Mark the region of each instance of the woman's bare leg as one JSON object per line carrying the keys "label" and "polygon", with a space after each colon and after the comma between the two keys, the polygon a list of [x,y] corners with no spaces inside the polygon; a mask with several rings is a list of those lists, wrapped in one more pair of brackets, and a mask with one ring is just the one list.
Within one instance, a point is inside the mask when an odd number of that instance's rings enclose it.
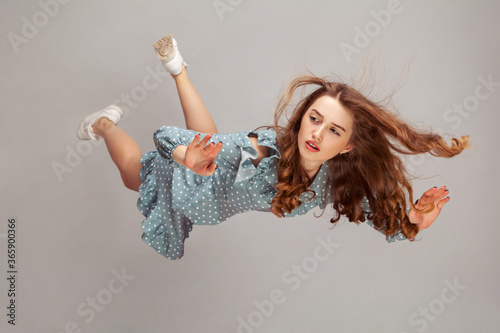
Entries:
{"label": "woman's bare leg", "polygon": [[112,121],[106,118],[100,118],[92,127],[95,134],[102,137],[105,142],[110,155],[113,161],[119,169],[124,185],[131,190],[137,191],[141,183],[139,172],[142,166],[140,163],[141,157],[141,152],[139,146],[136,141],[121,129],[115,125]]}
{"label": "woman's bare leg", "polygon": [[193,130],[198,132],[207,133],[216,133],[218,132],[214,121],[212,117],[192,83],[191,82],[186,71],[186,67],[184,67],[179,75],[173,75],[177,88],[185,119],[187,129]]}
{"label": "woman's bare leg", "polygon": [[205,133],[217,133],[217,128],[210,114],[190,80],[187,74],[184,60],[178,49],[177,44],[172,35],[168,34],[154,43],[153,46],[157,53],[158,58],[162,63],[165,68],[173,77],[175,81],[185,118],[186,126],[188,129]]}

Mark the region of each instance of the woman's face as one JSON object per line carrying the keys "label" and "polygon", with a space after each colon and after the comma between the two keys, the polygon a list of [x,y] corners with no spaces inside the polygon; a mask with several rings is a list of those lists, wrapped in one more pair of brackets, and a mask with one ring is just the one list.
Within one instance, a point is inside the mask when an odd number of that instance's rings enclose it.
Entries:
{"label": "woman's face", "polygon": [[330,96],[325,95],[317,99],[309,108],[305,113],[302,119],[298,137],[299,150],[303,166],[310,177],[315,175],[323,163],[340,153],[348,151],[355,147],[349,142],[351,136],[353,123],[353,118],[350,112],[341,105],[338,100]]}

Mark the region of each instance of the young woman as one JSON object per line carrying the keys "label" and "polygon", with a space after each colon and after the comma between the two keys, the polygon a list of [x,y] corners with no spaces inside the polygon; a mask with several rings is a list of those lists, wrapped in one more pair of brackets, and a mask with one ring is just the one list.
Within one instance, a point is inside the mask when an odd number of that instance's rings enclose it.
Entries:
{"label": "young woman", "polygon": [[[159,58],[175,80],[186,122],[187,130],[164,126],[155,132],[154,139],[157,150],[142,155],[138,144],[117,125],[123,113],[118,106],[112,105],[83,119],[76,135],[83,140],[97,140],[103,138],[112,159],[117,166],[126,187],[139,193],[138,208],[146,218],[142,223],[144,241],[168,259],[177,259],[183,256],[185,239],[195,224],[217,224],[236,214],[251,210],[271,212],[280,217],[290,217],[304,214],[318,206],[323,209],[331,204],[337,214],[330,221],[335,224],[343,214],[353,223],[366,222],[384,234],[389,242],[404,239],[414,240],[419,231],[430,226],[450,199],[446,187],[428,189],[414,205],[413,194],[404,165],[396,153],[407,154],[429,153],[438,157],[451,157],[460,153],[467,145],[468,137],[454,138],[450,147],[438,134],[419,132],[348,85],[311,76],[302,76],[293,80],[278,103],[274,126],[264,130],[218,135],[216,125],[188,77],[185,63],[173,38],[169,34],[153,45]],[[310,86],[317,88],[296,104],[291,116],[284,126],[279,124],[297,91]]]}

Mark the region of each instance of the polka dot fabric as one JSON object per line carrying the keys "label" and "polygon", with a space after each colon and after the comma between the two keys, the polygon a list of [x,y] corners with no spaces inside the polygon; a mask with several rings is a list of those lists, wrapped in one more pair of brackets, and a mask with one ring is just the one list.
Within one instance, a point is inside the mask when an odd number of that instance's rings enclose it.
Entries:
{"label": "polka dot fabric", "polygon": [[[229,134],[213,134],[210,142],[222,142],[223,146],[215,161],[219,168],[210,176],[198,175],[173,160],[172,153],[177,146],[190,144],[198,132],[165,125],[154,133],[154,140],[157,150],[142,155],[140,175],[142,184],[139,189],[138,209],[146,217],[142,224],[143,231],[142,240],[168,259],[180,259],[184,253],[184,240],[188,237],[193,225],[212,225],[220,223],[237,214],[252,210],[269,212],[272,200],[276,194],[274,188],[277,183],[277,159],[281,157],[276,147],[276,134],[274,130],[258,131],[251,131]],[[318,206],[323,209],[326,205],[325,199],[329,169],[327,163],[324,163],[310,188],[318,194],[313,199],[310,193],[303,193],[301,197],[302,205],[285,216],[289,217],[305,214],[312,209]],[[263,158],[256,168],[251,160],[257,158],[257,153],[248,135],[256,135],[258,145],[269,147],[270,157]]]}

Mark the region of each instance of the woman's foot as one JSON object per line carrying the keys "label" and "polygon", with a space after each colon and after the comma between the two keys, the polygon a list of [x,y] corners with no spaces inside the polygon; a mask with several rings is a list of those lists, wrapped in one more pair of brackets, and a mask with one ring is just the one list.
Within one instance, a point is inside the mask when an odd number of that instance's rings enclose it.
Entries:
{"label": "woman's foot", "polygon": [[87,140],[98,141],[101,137],[97,129],[97,125],[105,125],[107,121],[99,121],[99,119],[104,118],[108,119],[111,122],[116,125],[120,120],[124,114],[120,107],[115,105],[111,105],[97,112],[91,114],[85,117],[82,121],[77,131],[77,137],[81,140]]}
{"label": "woman's foot", "polygon": [[185,66],[188,66],[183,59],[183,58],[178,49],[176,40],[169,34],[154,43],[153,46],[157,53],[159,59],[167,71],[174,76],[180,74]]}

